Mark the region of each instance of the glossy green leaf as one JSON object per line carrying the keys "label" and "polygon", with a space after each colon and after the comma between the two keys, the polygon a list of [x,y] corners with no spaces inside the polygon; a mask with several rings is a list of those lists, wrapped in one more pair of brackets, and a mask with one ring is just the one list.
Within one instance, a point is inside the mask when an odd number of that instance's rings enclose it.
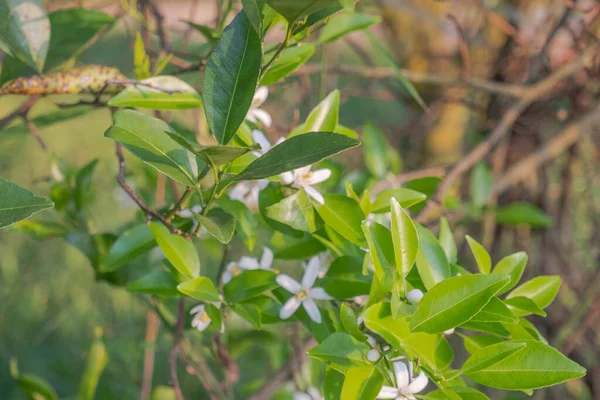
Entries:
{"label": "glossy green leaf", "polygon": [[302,238],[304,234],[304,232],[294,229],[289,226],[272,219],[267,216],[267,208],[285,199],[285,196],[280,185],[271,184],[259,192],[259,210],[261,215],[268,226],[274,230],[282,233],[291,237]]}
{"label": "glossy green leaf", "polygon": [[[316,49],[313,44],[308,43],[306,44],[299,44],[296,46],[287,48],[282,52],[277,60],[272,64],[263,77],[260,83],[261,86],[269,86],[287,77],[297,70],[309,60],[313,55]],[[326,129],[318,129],[322,131]]]}
{"label": "glossy green leaf", "polygon": [[361,247],[366,247],[366,242],[362,230],[361,224],[365,217],[360,206],[355,200],[340,194],[324,194],[325,204],[314,204],[318,213],[325,222],[339,234],[353,243]]}
{"label": "glossy green leaf", "polygon": [[242,10],[225,29],[211,55],[207,64],[204,74],[202,96],[207,121],[210,128],[220,144],[227,144],[235,134],[237,130],[244,120],[251,105],[259,77],[262,61],[262,46],[261,41],[244,12]]}
{"label": "glossy green leaf", "polygon": [[243,240],[248,250],[253,251],[256,243],[256,234],[258,222],[251,210],[243,202],[236,200],[232,200],[226,197],[224,197],[219,200],[219,205],[227,212],[235,217],[235,234]]}
{"label": "glossy green leaf", "polygon": [[107,351],[102,338],[102,330],[97,327],[96,336],[88,354],[85,367],[79,388],[79,394],[78,399],[83,400],[93,400],[95,396],[98,382],[109,360]]}
{"label": "glossy green leaf", "polygon": [[255,149],[254,147],[242,147],[226,145],[210,146],[203,146],[195,142],[191,142],[181,135],[182,134],[166,131],[169,137],[208,164],[221,165],[229,163],[247,153]]}
{"label": "glossy green leaf", "polygon": [[80,210],[92,204],[95,199],[95,192],[93,182],[92,180],[95,169],[98,163],[97,158],[79,170],[75,178],[76,182],[75,187],[75,204],[78,210]]}
{"label": "glossy green leaf", "polygon": [[147,253],[156,246],[156,241],[148,225],[144,224],[140,224],[122,233],[116,241],[111,247],[109,252],[100,267],[100,272],[109,272],[114,271],[143,254]]}
{"label": "glossy green leaf", "polygon": [[202,103],[201,97],[193,87],[178,78],[171,76],[155,76],[141,81],[141,82],[153,86],[130,85],[108,101],[108,105],[112,107],[134,107],[154,109],[160,110],[165,109],[186,109],[199,107]]}
{"label": "glossy green leaf", "polygon": [[390,211],[390,201],[392,198],[396,199],[402,208],[409,208],[416,204],[423,202],[428,197],[424,194],[410,189],[402,188],[394,188],[392,189],[387,189],[380,192],[373,203],[371,211],[373,213],[382,213]]}
{"label": "glossy green leaf", "polygon": [[518,323],[519,319],[514,314],[509,307],[496,297],[492,297],[482,310],[469,320],[472,322],[498,322],[511,324]]}
{"label": "glossy green leaf", "polygon": [[70,228],[62,224],[58,223],[43,221],[35,221],[30,219],[20,221],[12,225],[11,229],[15,231],[27,234],[37,240],[42,240],[57,237],[62,237],[69,233]]}
{"label": "glossy green leaf", "polygon": [[505,341],[501,338],[496,336],[482,335],[475,335],[469,336],[461,335],[465,348],[470,355],[475,353],[484,347],[499,343]]}
{"label": "glossy green leaf", "polygon": [[330,296],[341,300],[368,294],[370,290],[372,275],[363,275],[362,270],[362,264],[359,259],[349,256],[342,256],[334,260],[329,267],[325,276],[321,279],[317,281],[317,285],[321,286]]}
{"label": "glossy green leaf", "polygon": [[347,333],[337,332],[332,334],[323,341],[317,346],[309,350],[307,354],[311,357],[332,365],[335,369],[343,368],[350,368],[356,366],[360,366],[371,365],[371,363],[367,358],[367,354],[369,350],[368,345],[357,340]]}
{"label": "glossy green leaf", "polygon": [[264,9],[266,7],[271,8],[267,5],[265,0],[242,0],[243,9],[248,19],[258,36],[262,38],[264,30],[263,23],[265,17],[265,13],[269,11]]}
{"label": "glossy green leaf", "polygon": [[214,284],[209,278],[205,277],[198,277],[182,283],[177,286],[177,289],[182,293],[186,295],[194,298],[198,300],[209,302],[217,302],[221,301],[217,290]]}
{"label": "glossy green leaf", "polygon": [[0,178],[0,229],[7,227],[18,221],[23,220],[38,212],[45,210],[54,206],[53,202],[36,196],[31,192],[19,186],[4,179]]}
{"label": "glossy green leaf", "polygon": [[112,126],[105,132],[105,136],[113,139],[120,143],[134,155],[147,164],[180,183],[189,186],[196,186],[196,176],[198,172],[198,167],[195,157],[182,146],[171,139],[166,132],[176,132],[162,120],[131,110],[127,109],[118,111],[114,114]]}
{"label": "glossy green leaf", "polygon": [[185,21],[189,26],[205,37],[206,40],[213,44],[217,42],[221,35],[220,29],[213,28],[203,25],[194,23],[190,21]]}
{"label": "glossy green leaf", "polygon": [[312,233],[323,227],[321,222],[319,227],[319,220],[314,208],[311,200],[303,189],[301,189],[292,195],[285,198],[279,202],[266,208],[266,215],[270,218],[298,230]]}
{"label": "glossy green leaf", "polygon": [[418,249],[419,251],[419,240],[414,223],[406,212],[394,198],[390,199],[391,219],[391,230],[395,256],[396,269],[402,282],[404,282],[407,276],[416,260]]}
{"label": "glossy green leaf", "polygon": [[366,326],[368,328],[380,336],[393,347],[397,349],[402,348],[402,341],[411,334],[407,320],[407,318],[393,318],[390,303],[386,302],[387,303],[378,303],[368,308],[363,314],[363,319]]}
{"label": "glossy green leaf", "polygon": [[200,271],[200,262],[197,251],[193,243],[178,235],[171,234],[166,227],[158,223],[154,222],[150,224],[150,228],[159,246],[170,263],[182,274],[190,278],[194,278],[198,276]]}
{"label": "glossy green leaf", "polygon": [[375,222],[369,221],[363,221],[362,227],[370,252],[366,257],[371,257],[375,272],[381,284],[386,288],[390,290],[394,281],[394,273],[395,261],[394,244],[391,232],[384,226]]}
{"label": "glossy green leaf", "polygon": [[340,101],[340,94],[339,90],[334,90],[319,103],[308,115],[303,126],[303,132],[333,132],[338,124]]}
{"label": "glossy green leaf", "polygon": [[226,244],[230,242],[233,236],[234,230],[235,232],[236,221],[234,216],[220,209],[211,209],[206,216],[200,214],[196,214],[196,217],[200,223],[208,232],[212,236],[222,243]]}
{"label": "glossy green leaf", "polygon": [[245,320],[251,324],[254,329],[260,330],[262,326],[261,316],[259,308],[253,304],[232,304],[231,307],[233,311]]}
{"label": "glossy green leaf", "polygon": [[325,250],[325,248],[319,240],[309,235],[307,235],[297,241],[295,240],[291,241],[290,244],[276,250],[273,256],[277,259],[305,259],[315,255]]}
{"label": "glossy green leaf", "polygon": [[341,152],[360,145],[360,141],[350,138],[346,136],[327,132],[313,132],[300,135],[287,140],[272,148],[265,154],[254,161],[247,168],[234,178],[237,180],[252,180],[265,178],[310,165]]}
{"label": "glossy green leaf", "polygon": [[553,385],[581,377],[586,373],[585,369],[569,359],[553,348],[545,344],[535,341],[526,341],[520,342],[509,341],[485,347],[474,354],[463,365],[462,372],[468,377],[478,383],[491,387],[508,390],[519,390],[536,389]]}
{"label": "glossy green leaf", "polygon": [[291,24],[292,24],[308,15],[324,9],[328,7],[340,5],[339,0],[311,0],[307,1],[289,0],[266,0],[268,4],[286,19]]}
{"label": "glossy green leaf", "polygon": [[369,172],[377,179],[384,179],[389,170],[386,158],[386,154],[388,150],[389,145],[386,140],[384,134],[372,123],[368,121],[363,128],[363,148],[365,163]]}
{"label": "glossy green leaf", "polygon": [[418,304],[418,308],[410,320],[411,331],[418,332],[439,333],[458,326],[468,321],[484,308],[487,304],[500,289],[509,282],[509,277],[501,275],[469,275],[467,276],[459,276],[447,279],[432,287]]}
{"label": "glossy green leaf", "polygon": [[470,177],[470,187],[471,201],[474,206],[478,208],[481,208],[485,206],[493,185],[493,176],[491,171],[485,163],[479,163],[474,167]]}
{"label": "glossy green leaf", "polygon": [[338,371],[332,368],[327,368],[325,375],[325,379],[323,393],[325,400],[339,400],[341,395],[342,387],[344,382],[345,376]]}
{"label": "glossy green leaf", "polygon": [[381,389],[384,381],[384,378],[377,366],[373,365],[373,366],[351,368],[347,370],[341,394],[340,400],[354,400],[358,399],[365,400],[374,400]]}
{"label": "glossy green leaf", "polygon": [[340,307],[340,318],[343,326],[347,333],[351,335],[356,339],[360,341],[364,341],[368,338],[360,330],[355,313],[351,308],[346,305],[342,303]]}
{"label": "glossy green leaf", "polygon": [[496,221],[500,224],[513,226],[526,225],[530,226],[533,228],[550,228],[553,224],[553,219],[537,206],[527,203],[513,203],[506,206],[498,208],[496,211]]}
{"label": "glossy green leaf", "polygon": [[417,255],[416,263],[419,274],[424,285],[428,290],[438,283],[451,276],[451,269],[449,265],[444,251],[437,239],[430,231],[418,224],[416,225],[419,241],[419,251]]}
{"label": "glossy green leaf", "polygon": [[517,285],[521,278],[525,269],[528,258],[527,254],[524,252],[518,252],[505,257],[498,262],[492,270],[492,274],[509,275],[511,278],[510,283],[499,292],[499,294],[503,294],[509,291]]}
{"label": "glossy green leaf", "polygon": [[491,334],[506,338],[510,337],[510,333],[507,330],[501,323],[495,322],[485,322],[487,323],[467,321],[459,327],[469,330]]}
{"label": "glossy green leaf", "polygon": [[44,6],[42,0],[29,0],[25,2],[18,0],[0,0],[0,42],[4,45],[0,45],[10,55],[26,64],[40,73],[43,69],[49,45],[50,37],[50,23]]}
{"label": "glossy green leaf", "polygon": [[456,244],[448,222],[444,216],[440,220],[439,242],[444,251],[446,255],[448,262],[452,264],[457,262],[457,253],[458,253]]}
{"label": "glossy green leaf", "polygon": [[522,284],[510,292],[507,296],[507,298],[520,297],[525,297],[531,299],[542,309],[550,305],[556,296],[558,292],[561,282],[561,278],[558,276],[539,276]]}
{"label": "glossy green leaf", "polygon": [[333,16],[321,31],[318,42],[321,43],[328,43],[338,39],[349,33],[367,28],[382,21],[380,16],[372,16],[356,12],[348,12],[343,12]]}
{"label": "glossy green leaf", "polygon": [[453,387],[438,389],[434,391],[427,394],[423,399],[426,400],[489,400],[489,398],[483,393],[473,388],[465,386],[456,386],[458,387]]}
{"label": "glossy green leaf", "polygon": [[131,292],[163,296],[181,296],[181,293],[177,290],[178,283],[170,272],[166,271],[154,271],[138,279],[127,286],[127,290]]}
{"label": "glossy green leaf", "polygon": [[516,297],[512,297],[505,300],[504,302],[513,313],[517,316],[525,316],[533,314],[545,317],[546,313],[531,299],[523,296]]}
{"label": "glossy green leaf", "polygon": [[492,262],[489,254],[484,247],[467,234],[466,239],[472,252],[478,267],[479,271],[483,274],[489,274],[491,271]]}
{"label": "glossy green leaf", "polygon": [[223,287],[223,293],[228,302],[237,303],[247,300],[260,295],[267,291],[273,290],[278,287],[276,280],[276,276],[273,272],[264,270],[248,270],[232,278],[232,280]]}

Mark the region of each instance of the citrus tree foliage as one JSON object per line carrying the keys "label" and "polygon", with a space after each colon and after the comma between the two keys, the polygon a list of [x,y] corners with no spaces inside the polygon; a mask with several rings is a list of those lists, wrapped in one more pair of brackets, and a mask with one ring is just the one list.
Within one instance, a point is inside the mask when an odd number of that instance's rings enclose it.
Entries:
{"label": "citrus tree foliage", "polygon": [[[127,72],[89,66],[73,68],[68,59],[77,55],[95,33],[113,23],[113,17],[84,9],[62,10],[47,14],[39,1],[20,2],[0,0],[0,43],[6,54],[2,70],[3,94],[95,93],[97,104],[113,107],[113,122],[104,135],[116,143],[122,169],[131,156],[170,179],[179,194],[172,203],[153,209],[119,177],[140,210],[138,221],[123,224],[118,231],[98,233],[89,229],[87,208],[92,204],[95,160],[78,170],[56,160],[52,167],[51,201],[43,199],[16,185],[0,178],[0,227],[29,233],[39,239],[61,237],[85,253],[99,279],[143,297],[169,327],[183,326],[189,335],[216,335],[227,343],[230,325],[246,324],[250,330],[274,332],[291,324],[302,324],[304,333],[315,340],[307,355],[325,364],[327,373],[312,377],[304,389],[314,398],[315,387],[327,399],[423,398],[428,399],[487,399],[480,386],[531,393],[538,389],[582,377],[586,370],[554,349],[527,318],[532,315],[543,316],[559,290],[560,278],[545,275],[521,283],[528,256],[519,252],[495,261],[475,238],[466,238],[478,270],[468,271],[459,257],[450,224],[442,218],[438,235],[414,221],[415,214],[429,199],[432,181],[372,190],[390,171],[398,173],[401,161],[374,123],[366,125],[360,135],[338,123],[340,95],[335,89],[286,136],[271,144],[264,134],[272,119],[260,106],[266,100],[269,86],[278,84],[311,58],[317,47],[377,23],[380,19],[353,11],[353,1],[243,0],[216,29],[190,24],[207,38],[211,48],[203,69],[201,90],[166,72],[170,56],[158,59],[153,68],[139,35],[134,52],[135,75],[128,79]],[[149,111],[198,108],[202,108],[214,141],[199,143],[194,133]],[[78,396],[91,399],[102,370],[109,360],[99,335],[92,347]],[[15,362],[11,370],[19,386],[33,398],[58,399],[50,382],[19,372]],[[328,159],[362,145],[367,172],[359,180]],[[471,175],[473,213],[480,213],[490,189],[490,171],[482,164]],[[524,203],[499,211],[500,221],[546,226],[549,222]],[[158,250],[162,258],[151,273],[131,281],[122,271],[131,261]],[[264,46],[265,33],[277,26],[285,29],[284,41],[271,49]],[[202,264],[199,255],[214,249],[216,244],[224,248],[221,263]],[[25,218],[51,207],[65,224]],[[247,397],[253,390],[242,386],[227,395],[217,387],[210,392],[214,398]],[[469,355],[466,359],[455,359],[449,337],[462,341]],[[245,256],[234,260],[227,255],[230,248],[244,248]],[[62,44],[77,26],[77,35],[64,48]],[[175,317],[174,298],[182,311]]]}

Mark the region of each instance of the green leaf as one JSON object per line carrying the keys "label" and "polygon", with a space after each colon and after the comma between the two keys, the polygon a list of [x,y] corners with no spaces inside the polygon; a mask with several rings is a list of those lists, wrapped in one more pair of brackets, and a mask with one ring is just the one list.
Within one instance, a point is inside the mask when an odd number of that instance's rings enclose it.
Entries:
{"label": "green leaf", "polygon": [[255,160],[238,175],[233,179],[240,180],[253,180],[265,178],[276,175],[312,164],[339,153],[343,151],[360,145],[360,141],[338,134],[327,132],[312,132],[288,139],[270,149],[267,153]]}
{"label": "green leaf", "polygon": [[[319,240],[309,235],[308,235],[297,241],[293,240],[290,244],[276,250],[273,256],[277,259],[305,259],[313,256],[325,250],[325,248]],[[287,238],[285,238],[287,243]]]}
{"label": "green leaf", "polygon": [[181,296],[181,293],[177,290],[178,283],[169,271],[160,271],[155,271],[148,274],[135,281],[127,286],[128,291],[136,293],[149,294],[163,296]]}
{"label": "green leaf", "polygon": [[92,180],[95,169],[98,163],[97,158],[79,170],[75,178],[76,182],[75,187],[75,203],[78,210],[80,210],[92,204],[96,196]]}
{"label": "green leaf", "polygon": [[525,316],[533,314],[545,317],[546,313],[532,300],[526,297],[520,296],[507,299],[504,302],[513,313],[518,316]]}
{"label": "green leaf", "polygon": [[482,310],[472,318],[471,317],[470,322],[499,322],[503,323],[514,324],[519,322],[519,320],[511,310],[511,309],[500,300],[496,297],[492,297]]}
{"label": "green leaf", "polygon": [[336,40],[344,36],[349,33],[367,28],[382,21],[380,16],[372,16],[356,12],[347,11],[349,12],[343,12],[333,16],[321,31],[318,41],[320,43],[328,43]]}
{"label": "green leaf", "polygon": [[333,132],[338,124],[340,101],[340,94],[339,90],[334,90],[319,103],[308,115],[303,126],[303,133],[308,132]]}
{"label": "green leaf", "polygon": [[0,229],[7,227],[18,221],[26,219],[36,213],[44,210],[53,207],[54,203],[48,200],[36,196],[31,192],[19,186],[4,179],[0,178]]}
{"label": "green leaf", "polygon": [[505,257],[498,262],[493,269],[492,274],[499,274],[504,275],[508,274],[511,278],[510,283],[501,290],[498,294],[503,294],[509,291],[517,285],[521,278],[525,269],[528,258],[527,254],[524,252],[518,252]]}
{"label": "green leaf", "polygon": [[177,289],[182,293],[198,300],[210,302],[217,302],[221,301],[217,290],[214,284],[209,278],[205,277],[198,277],[191,280],[182,283],[177,286]]}
{"label": "green leaf", "polygon": [[372,364],[367,358],[367,354],[369,350],[368,345],[357,340],[347,333],[337,332],[332,334],[323,341],[317,346],[308,351],[306,355],[332,365],[333,368],[340,369],[350,368],[356,366],[367,366]]}
{"label": "green leaf", "polygon": [[545,344],[535,341],[526,341],[520,342],[509,341],[485,347],[474,354],[463,365],[462,372],[468,377],[476,382],[486,386],[507,390],[521,390],[536,389],[553,385],[584,376],[586,371],[576,363],[570,360],[555,349]]}
{"label": "green leaf", "polygon": [[371,257],[373,262],[375,273],[382,285],[389,291],[394,281],[394,265],[395,261],[394,254],[394,245],[391,232],[384,226],[375,222],[369,221],[363,221],[362,225],[364,234],[367,241],[370,252],[366,257]]}
{"label": "green leaf", "polygon": [[339,234],[353,243],[361,247],[366,247],[366,242],[362,230],[361,224],[365,217],[360,206],[355,200],[340,194],[324,194],[325,203],[321,205],[315,203],[315,207],[318,213],[325,222]]}
{"label": "green leaf", "polygon": [[234,312],[251,324],[254,329],[260,330],[262,325],[261,318],[260,310],[256,305],[250,304],[232,304],[231,307]]}
{"label": "green leaf", "polygon": [[41,0],[29,0],[25,2],[17,0],[0,0],[0,46],[4,50],[11,56],[18,59],[39,72],[42,72],[46,58],[50,39],[50,22],[48,18],[43,4]]}
{"label": "green leaf", "polygon": [[299,44],[296,46],[287,48],[281,52],[279,57],[269,68],[263,77],[260,83],[260,86],[269,86],[285,78],[297,70],[309,60],[313,55],[316,49],[313,44],[307,43],[309,44]]}
{"label": "green leaf", "polygon": [[417,223],[416,227],[419,240],[419,250],[416,262],[418,271],[424,285],[428,290],[438,283],[451,276],[451,269],[449,265],[444,251],[437,239],[431,232]]}
{"label": "green leaf", "polygon": [[439,242],[444,251],[444,252],[449,263],[453,264],[457,262],[457,246],[450,228],[448,222],[445,217],[441,217],[440,222]]}
{"label": "green leaf", "polygon": [[558,292],[561,282],[561,278],[558,276],[539,276],[524,283],[513,290],[507,295],[507,298],[520,297],[525,297],[534,301],[542,309],[550,305],[556,296]]}
{"label": "green leaf", "polygon": [[211,209],[206,216],[197,213],[196,216],[201,225],[205,227],[209,234],[210,234],[220,242],[226,244],[230,242],[234,234],[236,220],[234,216],[220,209]]}
{"label": "green leaf", "polygon": [[302,188],[292,195],[285,198],[279,202],[266,208],[266,215],[270,218],[298,230],[312,233],[323,227],[322,223],[318,226],[319,221],[311,200]]}
{"label": "green leaf", "polygon": [[373,365],[374,366],[351,368],[347,370],[341,394],[340,400],[354,400],[358,399],[365,400],[374,400],[381,389],[384,379],[377,366]]}
{"label": "green leaf", "polygon": [[[364,144],[363,148],[365,163],[369,172],[377,179],[384,179],[389,170],[386,157],[389,145],[386,140],[384,135],[372,122],[368,122],[364,125],[363,132],[363,140]],[[326,27],[331,25],[327,24]]]}
{"label": "green leaf", "polygon": [[411,335],[406,317],[394,319],[392,315],[391,307],[389,302],[384,303],[378,303],[370,307],[363,313],[363,317],[366,327],[379,335],[388,343],[393,347],[397,349],[401,349],[403,340]]}
{"label": "green leaf", "polygon": [[225,29],[220,38],[209,59],[204,73],[202,97],[207,121],[210,128],[220,144],[227,144],[235,134],[237,130],[244,120],[251,105],[259,77],[262,61],[262,46],[260,38],[252,27],[245,13],[241,11]]}
{"label": "green leaf", "polygon": [[427,197],[425,194],[409,189],[403,188],[394,188],[392,189],[387,189],[380,192],[373,203],[371,211],[373,213],[384,213],[390,211],[390,201],[392,198],[396,199],[402,208],[409,208],[416,204],[424,201]]}
{"label": "green leaf", "polygon": [[195,157],[188,151],[169,137],[166,132],[176,132],[162,120],[131,110],[118,110],[114,115],[113,125],[105,132],[105,136],[112,138],[120,143],[134,155],[147,164],[180,183],[189,186],[195,187],[198,168]]}
{"label": "green leaf", "polygon": [[340,318],[343,326],[347,333],[351,335],[356,339],[360,341],[366,341],[368,337],[361,332],[358,324],[356,315],[352,309],[346,305],[342,303],[340,310]]}
{"label": "green leaf", "polygon": [[318,286],[323,287],[327,294],[337,299],[341,300],[368,294],[370,289],[372,276],[362,274],[362,264],[359,259],[349,256],[342,256],[334,260],[329,267],[325,276],[317,282]]}
{"label": "green leaf", "polygon": [[243,202],[236,200],[231,200],[226,197],[219,199],[219,205],[227,212],[231,214],[235,217],[235,224],[236,222],[235,232],[244,242],[249,251],[253,251],[256,242],[257,220],[254,215],[250,210]]}
{"label": "green leaf", "polygon": [[263,27],[263,22],[265,15],[265,7],[270,7],[266,4],[265,0],[242,0],[243,9],[247,17],[258,36],[262,38],[264,30]]}
{"label": "green leaf", "polygon": [[81,382],[79,388],[79,394],[78,399],[83,400],[93,400],[95,396],[98,382],[108,362],[108,354],[102,338],[102,328],[96,328],[96,336],[88,354],[85,368],[83,373]]}
{"label": "green leaf", "polygon": [[396,200],[393,197],[390,202],[391,216],[391,230],[395,256],[396,269],[403,284],[407,276],[416,260],[418,249],[419,251],[419,240],[415,226],[412,220]]}
{"label": "green leaf", "polygon": [[167,131],[169,137],[208,164],[221,165],[226,164],[255,149],[252,147],[242,147],[226,145],[210,146],[204,146],[190,141],[180,134]]}
{"label": "green leaf", "polygon": [[267,0],[267,3],[287,20],[291,24],[292,24],[308,15],[332,6],[339,6],[339,0],[309,0],[305,1],[291,0]]}
{"label": "green leaf", "polygon": [[490,255],[481,244],[476,241],[470,236],[466,235],[467,241],[472,252],[478,267],[479,271],[483,274],[488,274],[491,272],[491,268],[492,264]]}
{"label": "green leaf", "polygon": [[411,331],[420,332],[439,333],[460,325],[468,321],[484,308],[487,304],[500,289],[509,282],[509,277],[500,275],[469,275],[467,276],[459,276],[447,279],[435,285],[427,292],[418,304],[418,308],[410,320]]}
{"label": "green leaf", "polygon": [[219,29],[211,28],[204,25],[197,24],[190,21],[185,21],[190,27],[194,29],[207,39],[210,43],[215,44],[221,36],[221,33]]}
{"label": "green leaf", "polygon": [[294,229],[289,226],[272,219],[267,216],[267,208],[281,201],[286,197],[283,193],[280,185],[270,184],[267,187],[259,192],[259,209],[261,215],[269,227],[276,231],[292,237],[299,238],[303,237],[304,233]]}
{"label": "green leaf", "polygon": [[20,389],[32,399],[37,400],[58,400],[58,396],[50,384],[42,378],[32,374],[23,374],[14,379],[15,380]]}
{"label": "green leaf", "polygon": [[159,223],[154,222],[150,224],[150,228],[159,246],[168,260],[180,273],[190,278],[194,278],[198,276],[200,271],[200,261],[195,247],[192,242],[188,241],[181,236],[170,233],[168,229]]}
{"label": "green leaf", "polygon": [[325,378],[323,394],[325,400],[339,400],[341,395],[342,387],[345,377],[343,374],[332,368],[327,368],[325,375]]}
{"label": "green leaf", "polygon": [[436,390],[427,394],[423,399],[426,400],[490,400],[487,396],[479,391],[473,388],[465,386],[458,386],[456,387],[450,387]]}
{"label": "green leaf", "polygon": [[550,228],[553,224],[553,219],[542,210],[533,204],[525,203],[512,203],[512,204],[496,209],[496,221],[500,224],[513,226],[526,225],[530,226],[533,228]]}
{"label": "green leaf", "polygon": [[71,231],[68,227],[62,224],[44,221],[23,220],[14,224],[11,229],[27,234],[37,240],[42,240],[50,238],[61,237],[66,235]]}
{"label": "green leaf", "polygon": [[99,268],[100,272],[109,272],[114,271],[123,266],[141,255],[146,253],[156,246],[156,241],[148,225],[144,224],[140,224],[122,233],[113,245],[112,245],[108,254]]}
{"label": "green leaf", "polygon": [[219,308],[218,308],[214,305],[210,303],[205,303],[205,311],[211,320],[212,324],[213,327],[217,330],[222,330],[223,324],[223,320],[221,312]]}
{"label": "green leaf", "polygon": [[[115,22],[115,18],[107,14],[93,10],[78,8],[72,8],[54,11],[48,15],[51,28],[51,34],[48,52],[44,67],[44,71],[49,71],[54,68],[62,66],[68,60],[81,54],[86,47],[85,46],[100,30],[108,27]],[[73,32],[78,32],[74,36]]]}
{"label": "green leaf", "polygon": [[470,177],[470,187],[471,201],[474,206],[478,208],[481,208],[485,206],[493,185],[493,176],[491,171],[485,163],[478,163],[473,170]]}
{"label": "green leaf", "polygon": [[134,107],[155,109],[159,110],[168,109],[186,109],[199,107],[202,103],[201,97],[193,87],[178,78],[171,76],[155,76],[141,81],[142,83],[151,85],[152,87],[137,85],[130,85],[108,101],[108,105],[112,107]]}
{"label": "green leaf", "polygon": [[465,348],[469,354],[473,354],[478,351],[484,347],[499,343],[504,341],[503,339],[495,336],[481,335],[474,335],[470,336],[460,335],[463,339],[464,344]]}
{"label": "green leaf", "polygon": [[273,272],[264,270],[248,270],[232,278],[232,280],[223,287],[223,292],[225,297],[228,302],[237,303],[247,300],[260,295],[265,292],[272,290],[278,287],[276,280],[276,276]]}

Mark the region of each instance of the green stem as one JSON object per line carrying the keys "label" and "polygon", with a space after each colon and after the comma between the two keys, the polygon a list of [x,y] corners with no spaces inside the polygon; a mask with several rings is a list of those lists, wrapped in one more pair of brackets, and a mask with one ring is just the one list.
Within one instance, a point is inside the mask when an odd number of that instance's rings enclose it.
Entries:
{"label": "green stem", "polygon": [[262,69],[261,74],[261,79],[263,78],[266,73],[273,64],[279,57],[285,48],[287,48],[289,44],[289,42],[292,36],[292,30],[289,26],[284,41],[282,42],[273,56],[269,61]]}
{"label": "green stem", "polygon": [[188,186],[185,191],[181,197],[173,208],[169,210],[165,216],[165,219],[168,223],[172,220],[177,212],[185,208],[189,199],[194,192],[195,191],[199,191],[198,188],[199,183],[204,179],[210,170],[210,166],[206,165],[204,169],[200,173],[197,180],[198,184],[194,187]]}

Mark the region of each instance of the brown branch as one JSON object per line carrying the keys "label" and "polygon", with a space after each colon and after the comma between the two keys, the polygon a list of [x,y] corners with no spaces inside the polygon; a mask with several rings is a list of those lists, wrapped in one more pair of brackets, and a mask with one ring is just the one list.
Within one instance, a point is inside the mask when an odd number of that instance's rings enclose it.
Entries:
{"label": "brown branch", "polygon": [[212,372],[206,360],[197,354],[189,341],[184,339],[180,344],[180,351],[188,363],[188,371],[199,378],[211,400],[225,400],[227,398],[221,389],[218,381]]}
{"label": "brown branch", "polygon": [[159,320],[155,312],[151,310],[147,311],[146,326],[146,331],[145,344],[141,393],[140,400],[146,400],[150,399],[152,389],[152,385],[155,357],[155,351],[156,341],[160,325]]}
{"label": "brown branch", "polygon": [[35,139],[37,140],[43,150],[46,151],[48,147],[43,139],[39,130],[35,124],[28,118],[27,114],[22,114],[22,118],[25,123],[27,128]]}
{"label": "brown branch", "polygon": [[171,378],[174,388],[175,395],[177,400],[185,400],[181,390],[178,378],[177,369],[177,358],[180,342],[183,335],[183,327],[185,319],[185,299],[181,298],[178,302],[177,318],[176,323],[176,328],[173,345],[169,357],[169,366]]}
{"label": "brown branch", "polygon": [[[523,112],[533,103],[541,98],[553,89],[561,82],[584,68],[597,51],[598,47],[595,45],[589,47],[581,57],[571,63],[559,69],[545,79],[529,88],[525,96],[523,97],[505,113],[499,123],[491,132],[488,138],[479,144],[449,171],[445,179],[441,182],[433,199],[441,204],[445,196],[462,175],[467,172],[487,155],[502,138],[507,134]],[[423,224],[430,222],[437,217],[430,206],[428,204],[416,219]]]}
{"label": "brown branch", "polygon": [[247,399],[250,400],[269,400],[276,393],[280,386],[284,384],[291,376],[294,370],[304,363],[308,357],[305,353],[317,344],[314,338],[311,338],[305,341],[295,356],[290,358],[290,360],[277,372],[256,392]]}
{"label": "brown branch", "polygon": [[454,15],[450,14],[447,17],[455,26],[457,30],[459,39],[459,47],[462,63],[462,77],[469,77],[471,74],[471,61],[467,42],[467,38],[464,31],[461,26],[457,18]]}
{"label": "brown branch", "polygon": [[39,95],[34,95],[36,96],[31,96],[26,99],[18,108],[6,116],[0,119],[0,129],[2,129],[16,118],[28,113],[31,108],[36,104],[40,97]]}

